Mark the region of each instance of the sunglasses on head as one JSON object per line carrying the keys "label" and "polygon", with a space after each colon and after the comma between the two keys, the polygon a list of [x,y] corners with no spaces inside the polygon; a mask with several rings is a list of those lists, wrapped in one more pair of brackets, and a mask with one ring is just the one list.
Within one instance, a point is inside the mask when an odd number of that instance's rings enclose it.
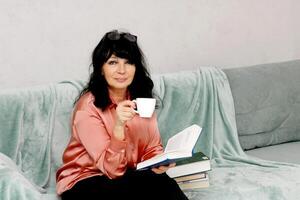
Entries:
{"label": "sunglasses on head", "polygon": [[137,36],[133,35],[129,33],[120,33],[117,31],[111,31],[113,32],[109,32],[107,35],[107,38],[111,40],[118,40],[122,37],[126,39],[131,42],[136,42],[137,40]]}

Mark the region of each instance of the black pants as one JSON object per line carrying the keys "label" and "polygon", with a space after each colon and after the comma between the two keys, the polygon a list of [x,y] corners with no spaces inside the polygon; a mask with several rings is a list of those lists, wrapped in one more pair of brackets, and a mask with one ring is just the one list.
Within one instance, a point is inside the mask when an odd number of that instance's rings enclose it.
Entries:
{"label": "black pants", "polygon": [[156,174],[150,170],[140,171],[135,171],[129,170],[120,178],[111,180],[105,176],[96,176],[82,180],[75,184],[70,190],[66,191],[62,194],[62,200],[72,200],[76,199],[93,200],[118,200],[122,199],[139,200],[154,200],[158,199],[173,200],[186,200],[188,199],[178,186],[177,183],[166,174]]}

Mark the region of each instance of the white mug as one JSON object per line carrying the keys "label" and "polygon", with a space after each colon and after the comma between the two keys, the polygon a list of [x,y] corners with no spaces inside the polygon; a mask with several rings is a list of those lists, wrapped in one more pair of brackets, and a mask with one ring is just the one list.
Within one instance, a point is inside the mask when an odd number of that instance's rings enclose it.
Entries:
{"label": "white mug", "polygon": [[137,110],[135,112],[139,114],[139,116],[144,118],[148,118],[152,117],[153,111],[154,113],[156,103],[156,99],[154,98],[136,98],[136,99],[132,101],[136,103]]}

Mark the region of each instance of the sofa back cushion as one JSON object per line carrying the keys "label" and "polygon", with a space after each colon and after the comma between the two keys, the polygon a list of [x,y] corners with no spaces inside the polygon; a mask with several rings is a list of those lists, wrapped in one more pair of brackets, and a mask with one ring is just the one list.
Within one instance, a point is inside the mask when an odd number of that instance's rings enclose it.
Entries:
{"label": "sofa back cushion", "polygon": [[46,187],[52,190],[55,190],[55,172],[62,162],[62,154],[70,138],[70,123],[74,100],[82,88],[83,83],[78,81],[64,82],[56,84],[51,84],[18,89],[0,90],[0,152],[11,158],[16,164],[24,176],[40,187]]}
{"label": "sofa back cushion", "polygon": [[243,149],[250,149],[292,141],[300,140],[300,60],[295,60],[286,62],[267,64],[245,67],[226,69],[224,71],[228,77],[234,101],[235,107],[237,125],[240,142]]}
{"label": "sofa back cushion", "polygon": [[55,88],[53,84],[46,86],[36,86],[31,88],[17,89],[5,89],[0,91],[0,107],[1,111],[0,118],[0,152],[11,158],[16,164],[25,177],[26,177],[38,186],[43,187],[47,184],[50,169],[51,151],[51,146],[50,146],[52,131],[52,126],[54,119],[56,102],[55,99]]}

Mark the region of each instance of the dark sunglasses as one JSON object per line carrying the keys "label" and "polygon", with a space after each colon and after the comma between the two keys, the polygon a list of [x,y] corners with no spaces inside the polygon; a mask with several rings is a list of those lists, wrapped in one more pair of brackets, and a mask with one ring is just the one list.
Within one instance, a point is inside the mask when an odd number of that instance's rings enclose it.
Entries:
{"label": "dark sunglasses", "polygon": [[120,33],[117,31],[111,31],[113,32],[109,32],[107,35],[107,38],[111,40],[118,40],[122,37],[126,39],[131,42],[136,42],[137,40],[137,36],[133,35],[129,33]]}

